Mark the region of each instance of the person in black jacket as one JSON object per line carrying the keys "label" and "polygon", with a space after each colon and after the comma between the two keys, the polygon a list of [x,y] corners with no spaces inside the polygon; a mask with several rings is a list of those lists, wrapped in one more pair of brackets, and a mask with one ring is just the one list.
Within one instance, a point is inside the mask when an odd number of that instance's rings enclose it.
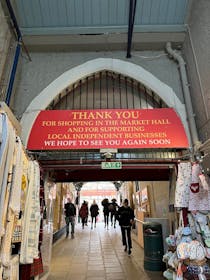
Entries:
{"label": "person in black jacket", "polygon": [[132,225],[134,222],[134,213],[133,209],[129,206],[128,205],[128,199],[125,199],[122,206],[118,209],[117,214],[119,222],[119,224],[121,228],[122,240],[123,246],[125,246],[124,252],[125,250],[125,253],[128,249],[128,255],[132,254],[131,253],[132,244],[131,235],[131,229]]}
{"label": "person in black jacket", "polygon": [[105,228],[107,228],[108,231],[109,223],[109,212],[110,214],[109,207],[109,201],[106,197],[101,203],[103,207],[104,218]]}
{"label": "person in black jacket", "polygon": [[74,238],[75,219],[76,213],[76,208],[74,204],[72,203],[70,198],[67,198],[67,202],[64,207],[65,214],[66,228],[66,238],[68,237],[69,233],[69,224],[71,224],[71,238]]}
{"label": "person in black jacket", "polygon": [[90,205],[91,220],[91,229],[93,229],[93,224],[95,221],[95,228],[96,226],[97,221],[97,217],[99,214],[99,208],[95,200],[93,200],[93,202],[91,206]]}
{"label": "person in black jacket", "polygon": [[117,203],[115,198],[114,197],[111,201],[111,203],[109,205],[109,209],[111,216],[110,215],[111,222],[111,226],[115,225],[114,226],[115,229],[116,225],[116,216],[117,208],[119,207]]}

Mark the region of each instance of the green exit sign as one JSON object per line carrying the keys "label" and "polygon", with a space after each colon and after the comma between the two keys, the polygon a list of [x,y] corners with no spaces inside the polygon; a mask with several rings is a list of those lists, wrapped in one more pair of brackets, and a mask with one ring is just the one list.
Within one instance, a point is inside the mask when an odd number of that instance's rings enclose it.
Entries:
{"label": "green exit sign", "polygon": [[104,169],[122,169],[122,162],[102,162],[101,164],[101,168]]}

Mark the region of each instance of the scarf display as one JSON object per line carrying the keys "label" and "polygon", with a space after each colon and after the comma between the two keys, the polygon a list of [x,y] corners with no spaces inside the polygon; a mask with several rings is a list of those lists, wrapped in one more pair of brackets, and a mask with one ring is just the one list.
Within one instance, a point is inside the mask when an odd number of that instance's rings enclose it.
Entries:
{"label": "scarf display", "polygon": [[22,148],[22,144],[20,138],[21,137],[16,137],[16,157],[15,164],[13,170],[12,182],[11,189],[11,193],[9,205],[10,209],[17,215],[19,214],[20,210],[21,193],[22,173],[23,165],[22,152],[23,154]]}
{"label": "scarf display", "polygon": [[11,257],[10,266],[10,278],[8,279],[13,280],[19,280],[19,255],[15,255]]}
{"label": "scarf display", "polygon": [[4,237],[3,235],[3,239],[1,249],[1,260],[3,265],[7,267],[10,263],[11,247],[11,242],[13,233],[14,221],[14,217],[15,217],[14,213],[10,210],[8,212],[8,220],[6,226],[6,231]]}
{"label": "scarf display", "polygon": [[34,258],[38,258],[39,254],[38,247],[39,238],[40,220],[41,219],[40,210],[39,192],[40,190],[40,171],[38,163],[35,161],[29,161],[28,178],[29,182],[27,191],[25,207],[23,215],[23,225],[22,240],[20,254],[20,263],[25,264],[32,264]]}
{"label": "scarf display", "polygon": [[[40,170],[38,162],[33,160],[29,160],[22,145],[20,137],[16,135],[16,131],[9,119],[7,113],[1,111],[0,114],[0,280],[4,279],[19,280],[19,272],[20,263],[24,266],[31,267],[30,277],[37,275],[43,272],[42,258],[39,251],[40,245],[39,241],[41,221],[40,204]],[[15,248],[12,247],[15,243],[20,244]]]}
{"label": "scarf display", "polygon": [[0,149],[1,149],[0,154],[1,164],[0,168],[4,169],[0,169],[2,173],[3,173],[1,179],[2,177],[0,192],[0,236],[3,236],[5,231],[3,218],[5,211],[6,208],[7,210],[7,205],[5,205],[5,199],[7,191],[9,191],[7,187],[8,185],[8,175],[10,172],[10,168],[13,160],[16,137],[14,128],[12,126],[10,122],[9,124],[7,117],[6,117],[4,122],[5,126],[3,124],[3,141],[2,141]]}

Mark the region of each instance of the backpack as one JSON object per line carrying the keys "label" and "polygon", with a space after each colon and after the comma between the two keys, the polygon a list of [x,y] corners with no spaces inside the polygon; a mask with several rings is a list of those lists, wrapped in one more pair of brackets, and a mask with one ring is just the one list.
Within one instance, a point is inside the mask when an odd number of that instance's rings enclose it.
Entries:
{"label": "backpack", "polygon": [[114,204],[110,203],[108,207],[108,208],[110,212],[115,212],[116,210],[116,206]]}
{"label": "backpack", "polygon": [[82,205],[79,211],[79,215],[82,219],[83,218],[87,217],[87,212],[88,214],[87,210],[87,206],[86,205]]}

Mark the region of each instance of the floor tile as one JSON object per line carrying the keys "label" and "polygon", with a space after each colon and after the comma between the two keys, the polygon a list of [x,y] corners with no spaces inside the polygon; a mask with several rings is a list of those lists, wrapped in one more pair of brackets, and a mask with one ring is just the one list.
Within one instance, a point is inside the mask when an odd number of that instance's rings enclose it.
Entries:
{"label": "floor tile", "polygon": [[81,225],[77,223],[75,230],[75,238],[73,239],[62,237],[53,247],[51,265],[51,270],[47,279],[50,280],[125,280],[161,280],[166,279],[162,276],[162,272],[149,272],[144,270],[144,251],[136,242],[134,237],[133,242],[133,246],[132,255],[130,256],[125,252],[121,242],[121,232],[118,225],[115,229],[110,226],[109,230],[104,229],[104,225],[102,223],[98,223],[97,228],[91,230],[89,226],[82,230]]}

